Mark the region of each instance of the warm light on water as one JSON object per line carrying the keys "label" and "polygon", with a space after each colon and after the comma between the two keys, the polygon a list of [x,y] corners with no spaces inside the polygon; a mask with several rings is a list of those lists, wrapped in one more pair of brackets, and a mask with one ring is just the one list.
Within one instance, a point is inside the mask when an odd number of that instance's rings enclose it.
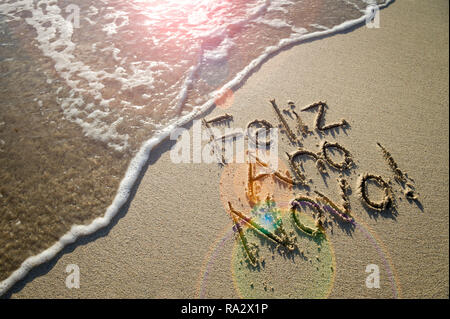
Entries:
{"label": "warm light on water", "polygon": [[264,0],[233,1],[227,0],[177,0],[163,1],[133,0],[85,1],[75,4],[79,11],[79,26],[73,25],[73,21],[68,18],[67,8],[74,5],[73,1],[41,1],[38,7],[33,0],[0,4],[0,10],[8,19],[15,20],[19,12],[29,12],[26,22],[35,32],[27,32],[26,37],[34,37],[41,54],[51,59],[58,76],[64,80],[64,87],[69,89],[69,94],[59,94],[60,103],[67,119],[78,124],[85,135],[103,142],[117,151],[137,150],[142,142],[169,124],[217,97],[215,93],[235,78],[239,72],[248,73],[252,62],[277,48],[282,47],[283,41],[295,39],[312,32],[322,31],[353,18],[360,17],[366,5],[363,1],[310,0],[306,1]]}

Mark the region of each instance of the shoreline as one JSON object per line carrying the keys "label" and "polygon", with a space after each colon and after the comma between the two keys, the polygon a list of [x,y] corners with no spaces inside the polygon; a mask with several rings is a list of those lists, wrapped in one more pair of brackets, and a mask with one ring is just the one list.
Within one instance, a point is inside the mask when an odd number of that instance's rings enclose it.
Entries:
{"label": "shoreline", "polygon": [[[179,206],[183,203],[177,203],[180,205],[172,205],[165,202],[170,201],[170,194],[174,192],[180,194],[179,190],[173,187],[167,186],[173,183],[177,185],[176,179],[174,179],[175,173],[172,177],[170,176],[165,176],[169,173],[165,172],[166,171],[178,172],[180,176],[185,176],[188,178],[193,173],[187,173],[186,170],[197,171],[200,176],[204,169],[197,167],[193,168],[191,167],[185,168],[187,167],[181,168],[179,167],[175,169],[168,158],[168,152],[164,152],[166,153],[161,154],[161,158],[155,164],[148,167],[137,190],[136,191],[136,195],[132,201],[129,209],[125,216],[122,217],[121,220],[117,221],[117,225],[107,230],[107,233],[111,233],[111,234],[87,245],[81,247],[77,247],[77,250],[70,254],[65,254],[60,257],[55,261],[56,265],[49,270],[49,275],[37,278],[32,282],[28,283],[17,295],[17,297],[21,297],[44,296],[55,296],[55,294],[62,294],[59,296],[65,296],[69,297],[74,294],[81,296],[88,296],[99,297],[105,288],[98,290],[86,288],[89,291],[84,291],[89,294],[83,294],[83,289],[78,292],[74,292],[66,289],[63,284],[64,280],[60,281],[60,279],[65,277],[65,273],[60,271],[62,266],[69,260],[75,260],[79,258],[78,256],[85,256],[79,259],[83,261],[83,263],[88,262],[88,264],[97,266],[104,271],[108,272],[108,269],[105,269],[105,265],[98,262],[87,256],[89,254],[96,255],[100,254],[98,250],[102,246],[101,242],[104,242],[105,247],[117,247],[118,242],[117,241],[120,236],[123,236],[127,233],[132,233],[134,232],[129,232],[130,228],[136,230],[136,226],[133,226],[131,222],[133,218],[138,219],[134,221],[138,223],[143,221],[144,215],[149,214],[145,207],[148,201],[150,196],[150,203],[153,197],[146,194],[154,194],[156,199],[160,199],[159,204],[155,207],[157,211],[167,211],[172,212],[166,208],[170,207],[176,210],[180,207],[184,207],[185,206]],[[281,73],[288,73],[287,78],[292,80],[288,82],[298,82],[300,75],[296,75],[291,71],[286,70],[285,66],[289,65],[288,61],[291,59],[295,59],[295,61],[300,61],[299,64],[305,67],[305,62],[301,61],[302,57],[304,58],[309,57],[308,50],[314,50],[315,53],[319,52],[323,49],[326,49],[326,46],[331,43],[334,49],[340,49],[346,45],[351,48],[358,47],[357,42],[364,38],[364,35],[368,35],[369,32],[373,32],[382,31],[383,27],[378,30],[365,30],[365,28],[361,28],[354,30],[350,33],[334,35],[335,36],[324,38],[326,39],[320,39],[320,41],[314,41],[302,44],[296,47],[291,48],[287,51],[283,51],[270,59],[270,60],[265,62],[262,66],[258,67],[258,70],[246,80],[243,86],[235,93],[234,98],[235,104],[230,108],[236,116],[239,115],[239,118],[253,119],[250,111],[246,110],[244,106],[242,106],[237,110],[235,105],[245,105],[250,106],[249,100],[257,100],[259,105],[262,101],[267,100],[268,96],[264,99],[258,97],[258,94],[268,95],[264,92],[274,92],[270,95],[276,95],[277,98],[282,101],[287,98],[296,100],[303,105],[307,103],[307,101],[312,101],[315,99],[319,99],[322,97],[319,95],[329,95],[328,101],[335,106],[339,105],[339,107],[346,104],[351,106],[341,107],[340,112],[342,114],[353,117],[351,131],[350,129],[349,135],[352,135],[354,130],[355,130],[362,135],[367,139],[371,139],[370,134],[369,136],[361,130],[361,122],[364,123],[363,118],[361,115],[362,110],[355,110],[355,102],[351,102],[350,98],[343,97],[338,93],[339,89],[344,89],[332,80],[336,80],[338,76],[338,71],[334,70],[332,75],[325,76],[325,73],[322,73],[322,77],[328,77],[327,87],[330,91],[324,94],[321,89],[315,89],[315,92],[308,93],[306,97],[298,95],[301,93],[299,89],[295,90],[293,83],[288,83],[282,88],[275,86],[274,88],[274,84],[268,84],[263,82],[272,72],[276,75],[271,76],[277,78],[270,82],[276,82],[280,83],[285,75]],[[205,231],[205,234],[196,234],[195,236],[196,240],[189,246],[189,243],[182,239],[183,234],[186,235],[186,231],[183,231],[182,225],[178,222],[176,222],[176,216],[169,216],[165,216],[168,218],[169,222],[163,219],[158,219],[159,225],[167,231],[170,230],[169,225],[178,225],[177,231],[178,229],[177,235],[175,235],[175,242],[179,244],[186,244],[188,248],[190,246],[191,254],[193,249],[195,249],[195,243],[201,242],[200,238],[206,239],[206,242],[210,242],[211,238],[215,238],[214,232],[220,231],[221,227],[212,225],[226,225],[225,229],[230,226],[230,221],[226,215],[219,217],[215,216],[211,218],[214,222],[213,221],[211,226],[208,218],[208,225],[209,229],[204,229],[204,225],[202,231]],[[151,227],[151,229],[155,231],[155,233],[160,235],[156,239],[157,247],[160,245],[165,247],[165,251],[171,252],[174,256],[167,257],[165,263],[168,264],[172,264],[169,262],[176,262],[177,256],[182,260],[186,261],[186,256],[177,251],[173,251],[173,247],[165,243],[162,243],[161,240],[171,240],[172,236],[164,237],[164,233],[158,233],[155,229]],[[376,126],[368,125],[372,130],[375,129],[376,132],[385,137],[381,142],[386,145],[388,141],[393,143],[396,147],[388,147],[394,154],[394,150],[399,153],[396,154],[397,161],[402,164],[399,166],[405,166],[405,160],[408,156],[408,152],[404,150],[398,149],[399,143],[398,141],[389,141],[386,137],[387,136],[383,130],[379,131],[376,130]],[[407,8],[407,5],[398,3],[394,3],[391,8],[385,11],[381,11],[381,21],[383,25],[383,23],[385,14],[387,16],[386,21],[394,25],[400,22],[393,21],[395,13],[389,11],[395,9],[395,8],[403,6],[403,10]],[[213,281],[215,288],[224,286],[224,289],[219,293],[223,293],[225,297],[229,294],[234,295],[232,289],[225,283],[226,279],[223,279],[219,273],[216,273]],[[386,80],[386,75],[382,75],[374,69],[377,63],[372,63],[375,64],[370,69],[375,75],[375,84],[378,88],[386,85],[385,89],[388,89],[389,84],[383,83],[382,84],[383,80]],[[361,145],[361,141],[353,139],[349,139],[351,143],[347,142],[345,143],[352,146],[352,148],[358,148],[357,154],[361,156],[355,156],[355,157],[364,158],[363,154],[367,151],[367,147]],[[316,84],[320,83],[317,78],[311,72],[314,68],[310,66],[308,73],[310,80],[299,79],[306,88],[313,89],[311,84]],[[149,234],[145,232],[143,234],[142,229],[136,231],[139,233],[138,237],[145,243],[147,248],[151,248],[155,249],[152,242],[144,239],[145,236],[149,236]],[[196,217],[194,212],[196,209],[195,205],[197,204],[204,207],[205,203],[196,203],[188,205],[187,204],[185,208],[189,211],[187,215],[194,219]],[[197,186],[189,190],[190,196],[187,197],[191,200],[199,196],[204,188]],[[364,89],[364,82],[353,82],[351,78],[352,74],[348,74],[349,70],[344,77],[347,84],[351,83],[360,88],[360,89]],[[336,253],[337,252],[336,256],[338,260],[342,261],[346,258],[342,256],[348,255],[348,249],[341,247],[339,251],[335,246]],[[123,297],[127,296],[131,296],[132,292],[128,288],[121,291],[118,285],[114,284],[115,289],[119,289],[116,292],[118,297],[119,296]],[[185,294],[179,295],[182,297],[186,297],[191,296],[191,291],[187,291],[190,284],[183,281],[178,286],[184,287],[182,289]],[[370,227],[375,228],[378,230],[384,228],[379,225],[375,223],[369,218],[364,215],[362,217],[365,223],[369,223]],[[369,35],[363,44],[367,47],[365,47],[365,53],[372,52],[370,51],[377,47],[368,43],[372,40]],[[371,58],[378,61],[385,61],[382,57],[386,57],[390,52],[383,51],[378,48],[382,56],[381,58],[372,56],[366,57],[366,60]],[[42,291],[47,290],[43,287],[52,287],[56,282],[60,282],[61,289],[62,290],[57,289],[58,292],[48,291],[44,292]],[[395,235],[392,225],[386,222],[386,220],[382,220],[381,224],[388,229],[387,233],[391,235]],[[336,296],[340,296],[340,294],[347,295],[345,294],[346,288],[335,288],[333,292],[331,293],[331,297]],[[132,270],[128,270],[133,274],[140,273],[145,276],[146,272],[142,270],[143,264],[140,264],[142,268],[130,266]],[[430,207],[436,207],[431,203],[429,203],[426,196],[431,197],[428,193],[423,194],[425,196],[424,200],[428,205],[423,204],[426,210],[432,209]],[[380,168],[386,164],[379,164],[371,162],[370,165],[359,163],[362,166],[366,165],[373,169],[373,166],[383,171],[383,168]],[[134,284],[139,286],[139,288],[136,295],[145,296],[145,288],[137,282]],[[209,249],[209,247],[202,247],[199,251],[193,254],[202,260],[201,255],[205,253],[205,249]],[[211,171],[210,177],[221,174],[216,167],[212,167],[208,169]],[[436,96],[442,98],[443,92],[439,91],[433,92],[433,101],[440,100]],[[334,113],[331,109],[327,115],[331,119],[335,119],[339,118],[340,114]],[[204,185],[208,185],[210,186],[216,184],[210,182],[211,180],[207,178],[200,178],[200,180]],[[348,92],[349,91],[355,95],[357,95],[360,101],[369,101],[371,100],[365,100],[364,96],[362,97],[355,92],[356,91],[346,87]],[[222,266],[228,262],[227,257],[222,260],[218,261],[216,268],[221,269],[220,264]],[[199,271],[198,270],[199,265],[195,262],[191,262],[191,272]],[[409,168],[415,168],[409,166],[413,166],[409,163],[407,172],[408,171],[411,175],[420,174],[415,170]],[[347,278],[342,272],[338,272],[337,276],[337,280],[342,283],[343,278]],[[165,288],[165,292],[162,296],[169,297],[173,297],[170,292],[174,292],[173,290]],[[364,79],[368,80],[368,76],[362,76],[357,70],[357,74],[353,74],[359,80]],[[272,110],[268,108],[263,111],[267,116],[273,118]],[[210,116],[215,114],[219,115],[224,111],[217,108],[210,113]],[[154,265],[156,269],[160,269],[163,274],[164,270],[168,265]],[[398,118],[401,116],[400,111],[395,112],[395,110],[388,110],[393,113],[392,116]],[[434,226],[428,224],[431,222],[427,222],[423,227],[429,229],[436,230]],[[97,281],[94,277],[90,277],[89,280],[92,280],[90,285],[91,287],[98,286],[97,284],[92,284]],[[399,92],[392,92],[396,87],[389,87],[392,91],[388,92],[392,97],[396,97],[395,93]],[[137,248],[134,246],[140,246],[139,241],[133,244],[129,243],[129,248]],[[410,17],[403,12],[402,21],[408,21]],[[212,207],[217,207],[217,204],[221,202],[215,198],[216,202],[211,200]],[[443,240],[444,242],[444,249],[446,243],[448,253],[448,236],[446,239],[444,234]],[[417,96],[423,100],[421,101],[428,101],[427,97],[422,96],[416,93]],[[443,112],[448,112],[448,98],[447,100],[447,109],[445,109],[444,105],[441,105]],[[152,268],[152,270],[148,272],[154,275],[160,273]],[[316,65],[316,67],[320,70],[318,73],[325,71],[323,67]],[[397,135],[405,137],[404,132],[400,132],[396,130]],[[374,92],[370,97],[372,99],[379,99]],[[329,57],[323,57],[323,55],[318,63],[325,61]],[[440,86],[440,82],[445,82],[445,79],[439,79],[442,80],[438,83],[433,82],[436,86]],[[140,161],[139,166],[143,166],[146,161],[147,163],[147,157],[144,161]],[[110,240],[117,243],[114,245],[110,245],[106,243]],[[402,95],[403,101],[412,102],[406,97]],[[52,252],[58,254],[58,251],[62,249],[62,247],[57,247],[57,249]],[[113,218],[114,213],[110,213],[106,215],[109,218]],[[115,296],[113,291],[108,291],[107,295]],[[154,177],[156,176],[158,177],[156,183],[151,176],[152,172]],[[402,83],[403,78],[404,79],[408,77],[404,77],[395,83],[397,84]],[[393,249],[397,251],[399,247],[389,247],[388,251],[389,250]],[[181,273],[186,274],[186,271],[182,271],[179,267],[175,267],[178,271],[179,269]],[[430,66],[426,63],[422,65],[422,69]],[[114,250],[112,249],[109,256],[110,257],[114,256]],[[339,246],[337,243],[338,238],[342,238],[341,236],[337,236],[336,241],[332,241]],[[401,263],[399,264],[406,263],[403,261],[398,261],[396,260],[395,264]],[[140,178],[137,176],[141,174],[134,174],[133,179]],[[426,6],[426,5],[415,2],[417,6]],[[385,34],[379,37],[378,40],[388,36]],[[123,283],[126,276],[121,276],[121,282]],[[92,268],[85,265],[86,267],[79,266],[81,269],[88,268]],[[159,147],[163,149],[169,147],[166,145]],[[406,72],[403,67],[401,71],[405,72],[403,75],[407,74],[407,70]],[[107,255],[103,254],[106,260],[111,258],[107,258],[108,254],[106,252]],[[159,257],[164,256],[163,251],[161,251]],[[396,10],[396,14],[400,14],[400,9]],[[399,103],[404,107],[408,103]],[[408,215],[404,211],[400,216]],[[308,61],[314,66],[315,61]],[[388,121],[389,119],[384,116],[383,120]],[[390,38],[388,40],[392,41],[399,40]],[[383,123],[380,125],[385,128],[385,129],[390,126],[383,126]],[[402,221],[408,225],[409,225],[409,221]],[[195,227],[195,223],[192,223],[190,227]],[[74,238],[66,238],[68,242]],[[339,43],[338,40],[342,40],[343,45]],[[345,61],[336,59],[336,61],[342,61],[343,65]],[[403,267],[401,267],[403,272],[407,273]],[[346,68],[338,67],[340,66],[336,67],[341,70]],[[440,76],[444,77],[442,73],[446,73],[441,71]],[[421,220],[414,217],[415,221],[419,221]],[[448,281],[447,282],[447,297],[448,295]],[[360,57],[360,61],[364,61],[363,57]],[[371,153],[375,147],[369,149]],[[120,264],[126,261],[117,261]],[[188,278],[192,278],[192,275],[187,275]],[[144,251],[138,249],[143,255]],[[146,297],[153,297],[158,295],[152,295]],[[286,72],[279,71],[283,68]],[[411,89],[409,90],[412,92],[418,92]],[[125,178],[121,181],[121,185],[124,182]],[[283,97],[288,94],[291,97]],[[158,191],[158,185],[162,191]],[[419,240],[425,240],[421,236]],[[440,293],[442,294],[443,290],[439,289]],[[423,139],[424,139],[424,136],[418,136]],[[447,223],[447,234],[448,232],[448,222]],[[390,238],[387,236],[384,241]],[[166,279],[170,280],[171,277],[167,277]],[[441,86],[441,90],[446,91]],[[363,109],[366,108],[365,111],[367,111],[367,107],[363,107]],[[432,131],[433,135],[437,134],[433,131]],[[414,145],[410,145],[413,149],[414,149]],[[447,190],[448,188],[448,178],[447,180]],[[448,261],[447,263],[447,273],[448,271]],[[159,286],[161,286],[162,282],[159,282]],[[296,57],[295,53],[300,54]],[[360,119],[358,121],[354,119],[354,118]],[[402,225],[404,231],[405,225]],[[407,231],[410,234],[414,232]],[[412,238],[417,238],[417,236],[413,236]],[[429,17],[423,17],[425,18],[432,19]],[[373,33],[371,36],[376,37]],[[146,261],[148,258],[143,257]],[[344,59],[343,55],[340,59]],[[359,70],[359,72],[363,72],[363,70]],[[426,76],[423,80],[427,80]],[[166,140],[163,144],[167,144]],[[447,166],[447,174],[448,172],[448,164]],[[59,267],[59,271],[55,270]],[[131,278],[135,278],[134,274]],[[213,292],[211,296],[215,296]],[[343,51],[346,52],[353,52],[351,51]],[[126,201],[124,196],[123,201]],[[93,251],[89,252],[90,248]],[[177,274],[177,271],[172,274]],[[49,283],[45,284],[46,280]],[[364,50],[363,49],[359,47],[360,50]],[[433,154],[428,156],[435,156]],[[344,262],[347,266],[349,264]],[[448,66],[447,68],[447,74],[448,72]],[[292,97],[293,94],[296,97]],[[373,111],[371,115],[374,115]],[[317,141],[313,141],[314,144]],[[448,154],[448,148],[447,150],[447,156]],[[133,184],[135,182],[129,182]],[[442,196],[438,196],[439,199]],[[205,215],[201,215],[206,218]],[[448,221],[448,215],[446,220]],[[150,234],[154,234],[151,231]],[[422,252],[425,254],[428,252]],[[448,254],[447,256],[447,262],[448,260]],[[99,270],[96,270],[97,274]],[[358,275],[359,278],[362,275]],[[448,274],[446,279],[448,280]],[[158,291],[154,291],[155,294]],[[385,99],[383,102],[386,103]],[[419,12],[421,10],[416,10]],[[390,49],[385,49],[388,51]],[[327,53],[322,53],[325,55]],[[441,62],[443,60],[438,60]],[[241,123],[243,121],[239,120]],[[427,144],[422,144],[423,146]],[[106,225],[105,223],[102,227]],[[445,231],[441,233],[442,235]],[[42,284],[40,286],[39,282]],[[152,154],[149,155],[152,157]],[[445,56],[445,52],[443,55]],[[359,66],[359,64],[355,64]],[[80,244],[80,246],[84,244]],[[119,249],[119,251],[123,251]],[[105,280],[103,277],[103,281]],[[314,47],[311,49],[309,48]],[[448,51],[447,56],[448,58]],[[150,142],[146,143],[149,144]],[[146,153],[145,151],[142,152]],[[345,287],[346,285],[342,286]],[[440,158],[440,156],[437,157]],[[445,179],[444,182],[445,185]],[[77,244],[74,245],[77,246]],[[83,252],[80,251],[83,250]],[[404,284],[401,285],[404,286]]]}

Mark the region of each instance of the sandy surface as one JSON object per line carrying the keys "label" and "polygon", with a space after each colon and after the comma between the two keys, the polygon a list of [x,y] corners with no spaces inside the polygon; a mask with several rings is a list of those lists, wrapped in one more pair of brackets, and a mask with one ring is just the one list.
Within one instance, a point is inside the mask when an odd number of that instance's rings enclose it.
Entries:
{"label": "sandy surface", "polygon": [[[235,117],[231,127],[242,127],[255,118],[277,123],[277,118],[268,101],[274,97],[283,109],[291,99],[299,108],[319,100],[327,100],[326,124],[345,118],[351,124],[349,129],[308,136],[303,143],[305,148],[317,151],[321,141],[337,141],[351,151],[356,164],[346,176],[351,189],[350,199],[352,212],[359,226],[352,229],[330,218],[332,225],[327,228],[327,243],[321,246],[295,231],[286,215],[285,227],[294,230],[306,257],[281,255],[257,236],[251,237],[254,242],[260,242],[261,254],[266,258],[265,267],[255,271],[240,262],[240,245],[230,233],[232,222],[224,206],[233,195],[246,201],[238,179],[237,191],[226,186],[233,171],[221,168],[216,164],[172,164],[169,150],[173,143],[168,142],[153,151],[147,168],[129,206],[122,211],[111,226],[68,247],[51,262],[35,269],[8,295],[19,298],[48,297],[72,298],[127,297],[159,298],[232,297],[314,297],[353,298],[358,297],[449,298],[448,237],[448,151],[448,1],[412,1],[397,1],[381,13],[381,27],[377,29],[360,28],[353,31],[297,46],[275,56],[254,73],[234,95],[233,105],[225,111]],[[412,178],[420,199],[420,204],[407,201],[398,182],[391,182],[397,204],[397,210],[380,214],[366,209],[358,198],[356,183],[359,174],[368,172],[393,180],[393,175],[375,142],[380,142],[390,151],[400,168]],[[306,173],[311,180],[311,188],[320,190],[339,203],[338,173],[330,169],[328,177],[322,178],[313,165],[305,164]],[[70,264],[77,264],[81,272],[81,289],[67,289],[65,267]],[[365,283],[368,264],[377,264],[380,270],[380,288],[368,289]],[[280,166],[287,165],[282,150],[293,150],[285,135],[280,135]],[[302,190],[282,190],[280,183],[267,182],[285,196],[306,192]],[[303,119],[312,129],[316,113],[307,111]],[[225,113],[223,109],[215,109],[207,118]]]}

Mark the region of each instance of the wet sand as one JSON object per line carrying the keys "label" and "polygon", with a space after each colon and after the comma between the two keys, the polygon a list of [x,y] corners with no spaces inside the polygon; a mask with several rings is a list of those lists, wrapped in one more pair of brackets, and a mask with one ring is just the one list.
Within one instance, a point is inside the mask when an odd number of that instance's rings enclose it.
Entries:
{"label": "wet sand", "polygon": [[114,197],[121,179],[132,155],[131,152],[118,152],[111,149],[104,143],[86,137],[79,126],[65,118],[56,92],[67,95],[67,89],[54,70],[50,59],[42,56],[34,44],[14,38],[21,33],[31,33],[31,28],[19,23],[1,33],[0,70],[1,74],[0,131],[0,227],[0,282],[7,278],[26,258],[36,255],[49,247],[68,231],[75,224],[90,224],[95,217],[102,216]]}

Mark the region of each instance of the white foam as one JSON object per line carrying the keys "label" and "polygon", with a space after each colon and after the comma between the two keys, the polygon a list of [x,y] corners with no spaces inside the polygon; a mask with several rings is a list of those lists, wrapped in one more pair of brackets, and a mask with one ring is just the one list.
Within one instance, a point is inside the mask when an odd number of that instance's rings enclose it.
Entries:
{"label": "white foam", "polygon": [[96,7],[92,6],[90,6],[89,9],[88,16],[92,16],[97,15],[99,11]]}
{"label": "white foam", "polygon": [[90,18],[86,17],[83,19],[86,21],[91,25],[95,25],[96,23],[96,22],[91,20]]}
{"label": "white foam", "polygon": [[293,4],[293,2],[286,0],[279,0],[275,1],[272,1],[270,6],[267,10],[268,12],[275,11],[280,11],[284,13],[288,13],[289,12],[288,9],[284,8],[286,6]]}
{"label": "white foam", "polygon": [[310,24],[310,26],[315,27],[313,28],[324,30],[328,30],[328,27],[323,26],[318,24]]}
{"label": "white foam", "polygon": [[[123,11],[116,11],[106,14],[105,17],[107,19],[112,19],[113,21],[105,25],[102,30],[109,36],[110,36],[117,33],[119,29],[129,24],[129,19],[127,13]],[[117,23],[117,22],[120,18],[121,19],[121,23]]]}
{"label": "white foam", "polygon": [[[101,94],[105,88],[104,80],[114,80],[121,85],[120,92],[142,86],[150,90],[154,89],[153,84],[156,76],[160,75],[162,68],[170,73],[171,68],[167,63],[159,61],[141,61],[127,64],[128,70],[118,65],[111,73],[96,65],[92,66],[87,65],[78,58],[76,52],[77,46],[72,40],[75,30],[71,22],[66,20],[61,9],[56,1],[50,0],[40,0],[40,4],[45,4],[45,11],[41,6],[35,6],[33,0],[21,0],[11,3],[0,3],[0,11],[11,20],[17,20],[16,13],[28,10],[32,15],[24,20],[36,30],[38,46],[44,55],[52,59],[56,70],[59,75],[71,89],[66,97],[60,96],[59,100],[65,116],[69,120],[80,125],[85,135],[105,142],[115,150],[123,150],[129,145],[127,141],[128,137],[125,133],[107,129],[108,123],[116,122],[119,118],[123,120],[129,119],[122,109],[117,109],[113,112],[109,112],[109,117],[103,117],[94,122],[86,120],[91,112],[98,108],[107,108],[114,99],[107,99]],[[124,11],[118,11],[111,8],[106,15],[106,32],[109,36],[130,22],[127,15]],[[120,50],[112,44],[106,47],[98,47],[98,42],[91,45],[93,53],[98,50],[104,55],[108,55],[120,65],[124,65],[128,57],[122,57]],[[87,14],[92,17],[98,16],[99,10],[91,6]],[[95,100],[96,108],[92,103],[86,108],[84,101],[90,97]],[[130,105],[131,108],[140,109],[142,105]],[[172,101],[173,105],[180,105],[176,101]],[[58,88],[57,95],[61,92],[62,88]],[[130,127],[124,123],[123,127]],[[180,82],[180,86],[184,83]]]}
{"label": "white foam", "polygon": [[[104,216],[97,218],[89,225],[75,225],[52,246],[35,256],[29,257],[21,264],[20,268],[15,271],[6,279],[0,283],[0,296],[9,290],[15,283],[23,278],[34,267],[50,260],[67,245],[76,241],[77,237],[89,235],[108,225],[128,199],[132,189],[153,148],[169,137],[170,133],[175,129],[188,123],[208,110],[214,105],[214,97],[202,105],[194,108],[192,112],[178,119],[173,120],[171,124],[156,132],[154,136],[144,143],[130,163],[112,204],[108,207]],[[278,46],[272,46],[266,49],[262,55],[252,61],[229,82],[217,91],[213,92],[210,96],[215,97],[235,87],[272,54],[277,52],[287,46],[327,35],[338,33],[365,22],[372,12],[368,9],[360,18],[348,21],[329,29],[306,34],[297,34],[279,42]],[[111,127],[90,127],[88,123],[82,121],[79,123],[87,133],[97,135],[98,138],[108,140],[106,136],[111,135],[117,138],[121,138],[115,129],[122,119],[118,118]],[[79,108],[84,102],[81,97],[78,97],[73,93],[68,104],[73,104],[78,107],[72,108],[67,106],[63,108],[66,115],[70,117],[75,116],[77,112],[81,112]],[[0,12],[5,12],[8,17],[14,20],[13,10],[7,10],[9,4],[0,4]],[[55,57],[59,63],[57,67],[63,68],[67,66],[68,61],[59,61],[59,57],[64,60],[67,56]],[[256,14],[261,10],[265,10],[269,7],[270,1],[266,1],[263,7],[258,7],[252,11]],[[118,148],[125,147],[126,141],[122,141],[122,143],[109,145]],[[379,6],[380,9],[389,5],[394,0],[387,0],[384,4]],[[189,85],[190,77],[184,82],[183,91]],[[185,92],[179,92],[180,100],[185,98]],[[22,4],[27,5],[27,0],[17,1]],[[70,26],[66,31],[70,34]],[[191,69],[191,74],[196,70]]]}
{"label": "white foam", "polygon": [[214,49],[210,50],[206,50],[203,54],[203,58],[206,60],[215,61],[219,61],[224,59],[228,57],[228,53],[230,49],[234,46],[234,43],[227,37]]}
{"label": "white foam", "polygon": [[260,17],[259,18],[254,20],[255,23],[258,23],[265,24],[272,27],[277,28],[283,28],[285,27],[292,28],[292,25],[288,24],[285,20],[279,19],[274,19],[270,20]]}

